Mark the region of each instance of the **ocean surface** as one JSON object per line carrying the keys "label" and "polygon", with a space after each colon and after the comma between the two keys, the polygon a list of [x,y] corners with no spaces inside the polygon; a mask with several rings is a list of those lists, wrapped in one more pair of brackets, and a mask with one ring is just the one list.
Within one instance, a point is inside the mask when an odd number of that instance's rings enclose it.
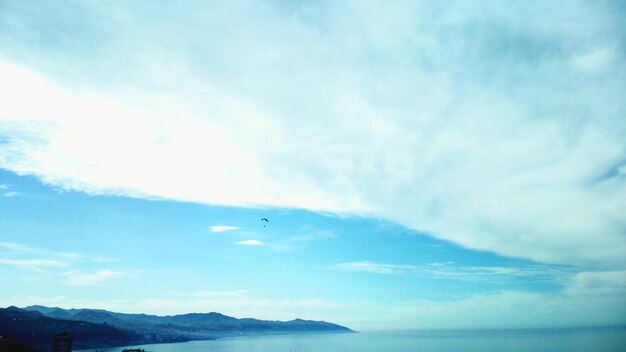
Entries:
{"label": "ocean surface", "polygon": [[[181,343],[130,346],[125,348],[142,348],[149,352],[410,352],[469,352],[473,351],[494,352],[527,352],[531,351],[570,352],[584,351],[603,352],[626,352],[626,328],[594,328],[590,329],[479,331],[455,331],[383,333],[325,334],[254,336],[225,338],[209,341],[196,341]],[[103,349],[103,352],[121,352],[124,348]]]}

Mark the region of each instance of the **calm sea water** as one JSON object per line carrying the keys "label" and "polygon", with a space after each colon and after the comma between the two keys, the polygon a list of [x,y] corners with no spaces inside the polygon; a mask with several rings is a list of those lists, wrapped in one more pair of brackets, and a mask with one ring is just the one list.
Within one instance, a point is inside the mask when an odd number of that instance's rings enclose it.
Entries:
{"label": "calm sea water", "polygon": [[[152,352],[414,352],[469,352],[473,351],[492,352],[500,351],[515,352],[539,352],[543,351],[574,352],[582,351],[605,352],[626,352],[626,328],[615,329],[584,329],[533,331],[473,331],[390,333],[321,334],[304,335],[254,336],[226,338],[210,341],[198,341],[170,344],[158,344],[134,346]],[[105,352],[120,352],[123,348],[104,349]]]}

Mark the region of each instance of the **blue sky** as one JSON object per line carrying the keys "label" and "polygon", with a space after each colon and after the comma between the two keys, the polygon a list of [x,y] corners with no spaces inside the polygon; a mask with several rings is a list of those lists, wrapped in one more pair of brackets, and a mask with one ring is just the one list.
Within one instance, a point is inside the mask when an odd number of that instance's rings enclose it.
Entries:
{"label": "blue sky", "polygon": [[0,306],[38,304],[160,314],[208,311],[270,319],[324,319],[362,330],[391,329],[568,326],[626,324],[626,107],[622,100],[626,85],[623,6],[620,2],[382,2],[370,1],[306,2],[183,2],[175,7],[165,2],[61,2],[1,1],[0,14]]}

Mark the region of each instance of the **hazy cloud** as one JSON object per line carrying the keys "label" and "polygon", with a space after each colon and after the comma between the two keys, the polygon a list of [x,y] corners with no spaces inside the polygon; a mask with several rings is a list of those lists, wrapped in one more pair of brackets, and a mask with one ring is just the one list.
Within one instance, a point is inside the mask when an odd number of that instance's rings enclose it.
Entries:
{"label": "hazy cloud", "polygon": [[211,233],[212,232],[217,232],[215,233],[231,231],[239,229],[239,227],[234,226],[216,225],[214,226],[210,226]]}
{"label": "hazy cloud", "polygon": [[450,262],[442,263],[432,263],[420,265],[404,265],[377,263],[366,261],[359,261],[357,262],[348,262],[334,264],[336,269],[348,271],[362,271],[376,274],[397,275],[414,275],[425,277],[444,279],[449,279],[478,282],[491,282],[514,281],[523,278],[524,280],[548,282],[563,283],[568,280],[576,274],[575,268],[567,267],[559,267],[528,264],[516,266],[464,266],[455,264]]}
{"label": "hazy cloud", "polygon": [[327,241],[335,236],[335,234],[329,231],[318,231],[313,233],[307,234],[297,235],[284,238],[269,244],[273,250],[283,252],[287,252],[302,249],[308,246],[311,242],[316,241]]}
{"label": "hazy cloud", "polygon": [[64,268],[70,266],[72,262],[71,258],[68,258],[56,253],[33,247],[13,242],[0,242],[0,248],[5,250],[0,252],[5,257],[0,259],[0,265],[4,265],[16,267],[29,270],[42,271],[45,269],[53,269]]}
{"label": "hazy cloud", "polygon": [[0,242],[0,247],[6,249],[17,252],[34,253],[41,253],[44,251],[40,249],[32,247],[17,243],[11,242]]}
{"label": "hazy cloud", "polygon": [[3,248],[9,251],[15,256],[36,255],[49,258],[53,258],[65,261],[72,262],[78,261],[84,258],[86,256],[82,253],[68,252],[59,252],[47,249],[29,246],[18,243],[10,242],[0,242],[0,248]]}
{"label": "hazy cloud", "polygon": [[257,246],[266,245],[262,242],[257,240],[246,240],[242,241],[236,242],[236,244],[241,245],[253,246]]}
{"label": "hazy cloud", "polygon": [[[626,154],[626,109],[622,94],[626,89],[623,17],[615,2],[587,3],[518,2],[513,3],[349,2],[311,2],[292,9],[265,2],[248,3],[253,10],[242,12],[239,6],[228,3],[208,6],[188,3],[172,8],[150,3],[87,3],[69,6],[41,3],[43,17],[16,2],[2,5],[6,16],[0,20],[0,77],[0,97],[0,168],[37,176],[50,184],[97,194],[117,194],[241,206],[267,205],[375,215],[468,247],[539,261],[623,270],[625,266],[626,179],[622,171]],[[147,10],[153,15],[150,21],[138,21]],[[373,270],[392,271],[398,268],[369,267]]]}
{"label": "hazy cloud", "polygon": [[[532,328],[561,327],[573,327],[593,325],[601,326],[622,324],[624,311],[624,299],[617,296],[577,296],[508,291],[498,293],[473,295],[470,297],[452,301],[443,301],[420,300],[404,302],[395,306],[385,307],[385,319],[396,322],[398,326],[404,326],[408,328],[448,328],[452,327],[461,328],[512,328],[527,327]],[[414,317],[427,317],[418,319]],[[381,322],[375,322],[382,326]]]}
{"label": "hazy cloud", "polygon": [[101,285],[109,281],[125,277],[129,274],[123,271],[103,270],[99,270],[95,272],[89,273],[74,271],[67,272],[63,274],[66,279],[66,284],[74,286],[90,286]]}
{"label": "hazy cloud", "polygon": [[356,262],[340,263],[336,264],[335,267],[342,270],[355,271],[364,271],[372,273],[381,274],[404,274],[417,271],[419,267],[408,265],[400,265],[386,264],[374,263],[366,261],[359,261],[361,262]]}
{"label": "hazy cloud", "polygon": [[17,267],[25,269],[28,269],[40,271],[44,269],[55,268],[63,268],[68,266],[69,264],[61,261],[48,259],[20,259],[0,258],[0,265],[4,265]]}
{"label": "hazy cloud", "polygon": [[180,293],[172,293],[172,296],[176,297],[185,298],[211,298],[209,299],[218,298],[241,298],[248,297],[250,292],[247,290],[234,290],[230,291],[200,291],[188,293],[178,292]]}
{"label": "hazy cloud", "polygon": [[580,296],[578,295],[592,296],[611,295],[624,297],[624,303],[626,303],[626,271],[601,271],[597,272],[582,272],[573,276],[570,281],[566,292],[570,295]]}
{"label": "hazy cloud", "polygon": [[3,265],[11,266],[23,269],[45,272],[49,274],[58,274],[65,277],[66,284],[75,285],[95,285],[114,278],[125,276],[124,272],[109,270],[99,270],[93,273],[83,273],[72,269],[88,261],[99,263],[116,261],[116,259],[104,256],[88,256],[82,253],[68,252],[58,252],[42,248],[33,247],[17,243],[9,242],[0,242],[0,255],[4,255],[0,260],[0,266]]}

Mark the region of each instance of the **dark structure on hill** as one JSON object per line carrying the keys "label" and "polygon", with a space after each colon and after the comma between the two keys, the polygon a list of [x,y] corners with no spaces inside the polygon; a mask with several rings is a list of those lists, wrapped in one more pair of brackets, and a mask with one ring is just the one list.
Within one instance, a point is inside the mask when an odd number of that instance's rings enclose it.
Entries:
{"label": "dark structure on hill", "polygon": [[69,333],[68,332],[64,332],[54,336],[53,341],[53,345],[52,352],[71,352],[72,350],[73,340]]}
{"label": "dark structure on hill", "polygon": [[0,338],[0,352],[38,352],[38,351],[30,347],[18,342],[13,340],[10,336],[2,335]]}

